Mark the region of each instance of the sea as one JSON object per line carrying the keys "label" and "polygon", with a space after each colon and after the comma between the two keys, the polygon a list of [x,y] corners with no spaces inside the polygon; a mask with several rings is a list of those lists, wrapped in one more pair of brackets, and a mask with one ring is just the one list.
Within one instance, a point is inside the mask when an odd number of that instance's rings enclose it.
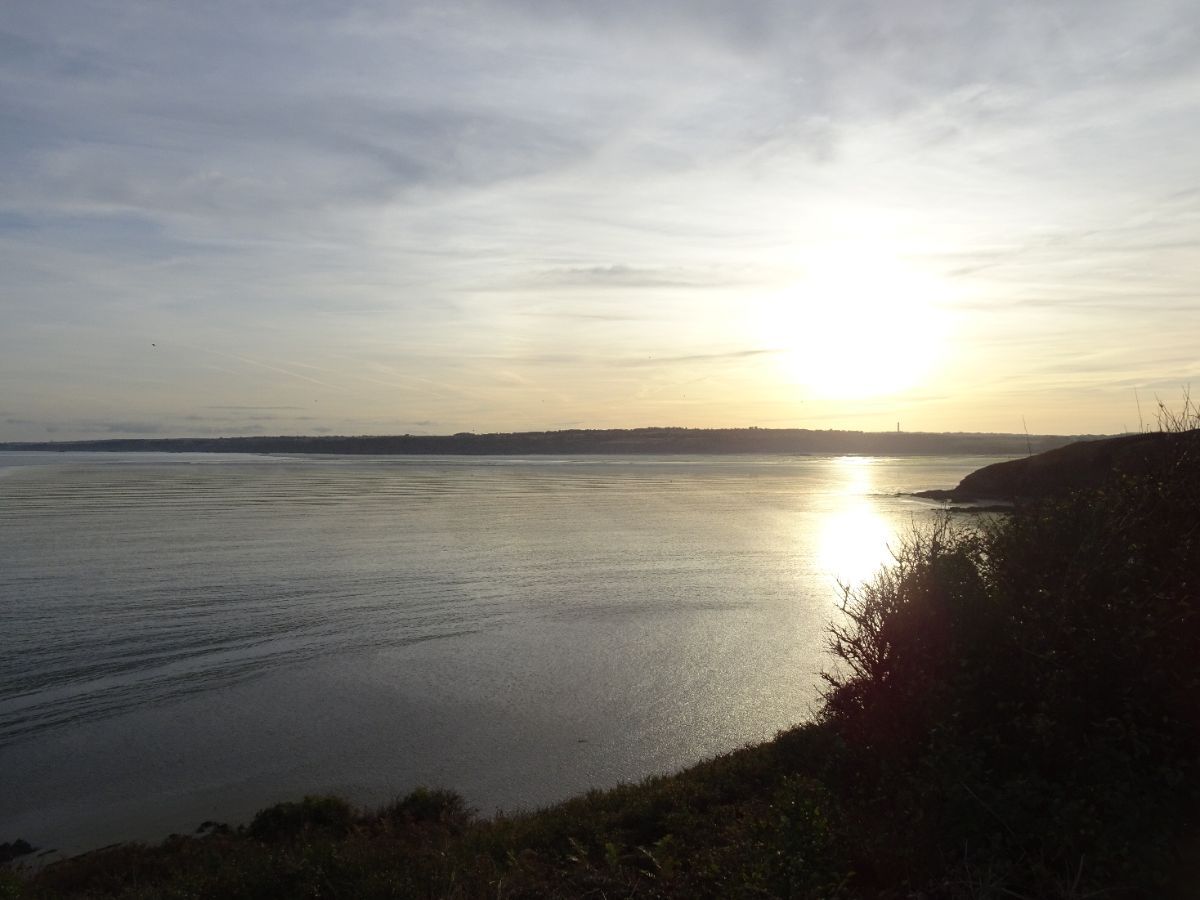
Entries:
{"label": "sea", "polygon": [[481,813],[535,809],[578,793],[668,772],[771,736],[814,715],[829,657],[826,638],[844,592],[885,566],[904,535],[932,523],[940,507],[905,495],[922,488],[947,487],[999,457],[570,456],[556,457],[310,456],[0,452],[0,842],[24,839],[55,857],[118,842],[193,832],[203,821],[244,822],[263,806],[311,794],[336,793],[369,809],[420,786],[453,788]]}

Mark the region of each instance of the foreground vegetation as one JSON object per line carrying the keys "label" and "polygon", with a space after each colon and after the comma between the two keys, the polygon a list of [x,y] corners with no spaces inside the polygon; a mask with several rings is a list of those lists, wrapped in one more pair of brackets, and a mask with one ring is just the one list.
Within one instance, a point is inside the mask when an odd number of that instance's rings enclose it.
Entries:
{"label": "foreground vegetation", "polygon": [[1097,487],[1018,507],[997,524],[973,527],[942,525],[908,541],[892,567],[845,596],[844,617],[831,636],[841,666],[830,674],[820,720],[672,776],[587,795],[540,812],[479,820],[450,792],[420,790],[378,811],[358,812],[336,798],[313,797],[268,809],[237,830],[218,826],[153,847],[122,845],[38,870],[0,874],[0,897],[864,897],[895,898],[1192,897],[1200,895],[1200,618],[1200,431],[1181,435],[1151,471],[1120,475]]}

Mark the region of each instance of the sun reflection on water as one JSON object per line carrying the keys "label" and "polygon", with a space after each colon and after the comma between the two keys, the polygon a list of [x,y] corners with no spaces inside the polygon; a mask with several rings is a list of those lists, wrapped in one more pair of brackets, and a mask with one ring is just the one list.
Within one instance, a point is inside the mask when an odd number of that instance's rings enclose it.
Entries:
{"label": "sun reflection on water", "polygon": [[895,541],[894,530],[889,522],[879,514],[872,498],[874,459],[862,457],[843,457],[834,461],[837,469],[844,477],[839,495],[834,495],[834,504],[821,523],[817,540],[817,568],[837,583],[853,587],[870,578],[883,566],[892,561],[889,545]]}

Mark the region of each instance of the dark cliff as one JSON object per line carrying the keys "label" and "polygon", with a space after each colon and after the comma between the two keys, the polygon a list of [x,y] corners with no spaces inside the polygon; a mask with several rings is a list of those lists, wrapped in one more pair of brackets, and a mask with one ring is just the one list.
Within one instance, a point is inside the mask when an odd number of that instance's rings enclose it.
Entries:
{"label": "dark cliff", "polygon": [[1166,459],[1181,459],[1200,465],[1200,430],[1180,433],[1146,433],[1095,440],[1084,440],[1031,456],[993,464],[968,474],[955,489],[922,491],[916,496],[959,502],[989,500],[1010,500],[1062,496],[1079,490],[1093,488],[1116,476],[1141,476],[1160,469]]}

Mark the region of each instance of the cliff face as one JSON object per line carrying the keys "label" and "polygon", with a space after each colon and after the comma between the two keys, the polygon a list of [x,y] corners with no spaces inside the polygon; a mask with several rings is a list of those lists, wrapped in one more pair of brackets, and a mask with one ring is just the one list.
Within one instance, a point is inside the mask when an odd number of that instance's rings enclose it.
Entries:
{"label": "cliff face", "polygon": [[990,465],[968,475],[953,490],[931,490],[918,493],[922,497],[960,502],[988,500],[1008,500],[1061,496],[1077,490],[1095,487],[1118,475],[1142,475],[1161,468],[1163,462],[1176,454],[1194,464],[1200,464],[1200,430],[1181,433],[1149,433],[1078,442],[1031,456]]}

